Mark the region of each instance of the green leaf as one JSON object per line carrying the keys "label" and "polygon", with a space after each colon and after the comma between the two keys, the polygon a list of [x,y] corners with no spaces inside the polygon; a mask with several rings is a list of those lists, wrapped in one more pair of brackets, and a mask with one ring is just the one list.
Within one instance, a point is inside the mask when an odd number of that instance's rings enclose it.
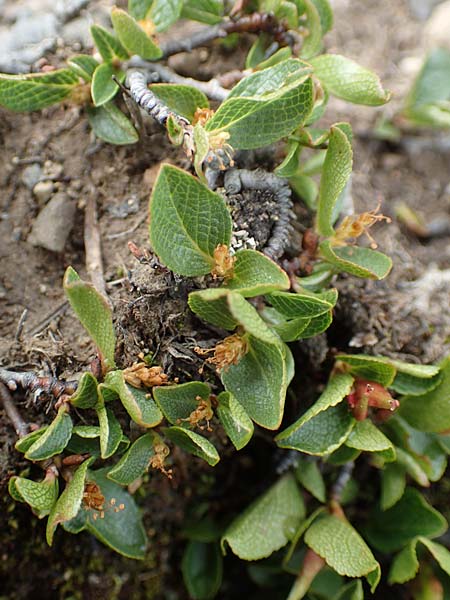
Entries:
{"label": "green leaf", "polygon": [[260,70],[271,67],[292,57],[292,49],[289,47],[283,47],[273,53],[270,57],[263,61],[258,64],[255,70]]}
{"label": "green leaf", "polygon": [[48,426],[45,426],[37,430],[31,432],[22,438],[17,441],[15,445],[15,449],[23,453],[27,452],[30,447],[43,435],[48,428]]}
{"label": "green leaf", "polygon": [[125,78],[125,73],[119,69],[107,63],[103,63],[97,67],[94,73],[91,86],[91,93],[94,104],[97,107],[101,106],[112,100],[118,91],[119,87],[112,78],[114,75],[121,83]]}
{"label": "green leaf", "polygon": [[33,461],[38,461],[45,460],[51,457],[62,453],[64,449],[67,445],[71,437],[73,425],[72,420],[69,414],[67,405],[63,404],[59,409],[56,417],[41,436],[29,447],[25,454],[25,459]]}
{"label": "green leaf", "polygon": [[123,113],[120,109],[111,102],[99,107],[87,107],[87,112],[90,125],[93,131],[97,137],[111,144],[120,145],[135,144],[139,139],[139,135],[130,121]]}
{"label": "green leaf", "polygon": [[111,18],[114,29],[121,43],[130,54],[135,54],[147,60],[156,60],[162,57],[162,51],[152,40],[138,24],[134,18],[130,16],[124,11],[114,6],[111,12]]}
{"label": "green leaf", "polygon": [[332,28],[333,24],[333,12],[329,0],[312,0],[319,14],[322,30],[323,35],[327,33]]}
{"label": "green leaf", "polygon": [[281,338],[283,341],[287,342],[314,337],[327,330],[332,321],[332,312],[330,309],[329,311],[317,317],[307,319],[300,317],[286,321],[282,321],[273,326],[273,328]]}
{"label": "green leaf", "polygon": [[322,27],[319,13],[315,4],[312,0],[302,0],[305,8],[304,16],[306,16],[305,26],[308,33],[305,37],[301,50],[301,57],[307,60],[316,55],[322,49]]}
{"label": "green leaf", "polygon": [[209,323],[228,330],[234,330],[239,322],[231,315],[228,305],[228,291],[220,288],[208,288],[206,289],[189,293],[188,303],[191,310],[201,318]]}
{"label": "green leaf", "polygon": [[396,372],[395,367],[390,364],[389,360],[382,357],[371,356],[362,354],[354,355],[338,354],[335,358],[336,361],[340,361],[349,367],[351,374],[358,378],[376,382],[385,387],[389,387],[394,379]]}
{"label": "green leaf", "polygon": [[351,461],[353,461],[360,455],[360,451],[353,448],[349,448],[344,444],[335,451],[326,457],[326,462],[332,465],[337,466],[342,466]]}
{"label": "green leaf", "polygon": [[229,289],[235,290],[245,297],[251,297],[269,293],[278,290],[290,289],[290,281],[288,276],[284,270],[279,267],[276,263],[261,253],[254,250],[247,249],[238,251],[235,256],[236,260],[231,278],[226,281],[225,286]]}
{"label": "green leaf", "polygon": [[117,464],[110,469],[107,475],[108,479],[112,480],[121,485],[128,485],[143,475],[148,470],[150,458],[155,454],[154,443],[157,437],[154,433],[150,432],[138,438],[130,447]]}
{"label": "green leaf", "polygon": [[429,487],[430,483],[426,473],[413,455],[409,452],[400,447],[396,447],[397,462],[401,466],[406,470],[407,474],[411,476],[417,483],[423,487]]}
{"label": "green leaf", "polygon": [[445,48],[436,48],[431,51],[423,65],[405,101],[406,108],[415,107],[427,105],[449,100],[450,96],[450,81],[448,77],[448,73],[450,69],[450,51]]}
{"label": "green leaf", "polygon": [[184,450],[206,461],[210,466],[214,466],[219,462],[220,458],[216,449],[210,441],[204,437],[188,429],[182,427],[174,426],[169,428],[164,428],[164,435],[175,444]]}
{"label": "green leaf", "polygon": [[305,515],[304,503],[294,478],[290,475],[286,475],[278,480],[268,491],[258,498],[241,514],[229,525],[222,538],[221,543],[223,548],[227,542],[231,548],[232,552],[244,560],[257,560],[267,557],[287,544],[294,536],[296,529]]}
{"label": "green leaf", "polygon": [[237,450],[241,450],[251,439],[253,435],[254,429],[253,423],[243,408],[230,392],[221,392],[218,397],[217,415],[223,426],[226,433]]}
{"label": "green leaf", "polygon": [[333,600],[364,600],[364,593],[362,583],[360,579],[355,581],[342,587],[338,594],[333,597]]}
{"label": "green leaf", "polygon": [[381,492],[380,505],[383,510],[387,510],[396,504],[403,495],[406,485],[406,476],[404,467],[397,463],[386,464],[381,474]]}
{"label": "green leaf", "polygon": [[175,272],[185,276],[195,276],[209,273],[214,265],[214,251],[218,245],[230,243],[232,224],[230,215],[222,198],[210,190],[196,179],[178,168],[168,165],[163,165],[160,171],[151,196],[150,205],[150,241],[153,249],[165,265]]}
{"label": "green leaf", "polygon": [[288,0],[281,0],[279,6],[275,12],[275,16],[279,21],[283,21],[287,25],[289,29],[297,29],[298,25],[298,12],[297,7],[295,3]]}
{"label": "green leaf", "polygon": [[81,323],[88,333],[96,345],[102,360],[107,369],[114,368],[115,364],[114,360],[115,336],[112,320],[112,312],[110,307],[106,300],[92,285],[81,280],[78,275],[72,267],[68,267],[64,276],[64,290],[71,306]]}
{"label": "green leaf", "polygon": [[394,559],[389,572],[388,581],[390,585],[397,583],[401,584],[414,578],[419,570],[419,562],[417,558],[416,551],[417,540],[413,538]]}
{"label": "green leaf", "polygon": [[90,29],[93,40],[101,56],[106,63],[110,63],[116,60],[127,60],[129,57],[129,53],[122,45],[118,39],[111,33],[102,27],[97,25],[92,25]]}
{"label": "green leaf", "polygon": [[299,293],[275,292],[267,296],[268,301],[283,315],[289,318],[311,318],[319,316],[330,311],[336,303],[337,297],[337,292],[332,296],[329,294],[325,296],[304,290]]}
{"label": "green leaf", "polygon": [[154,95],[161,100],[175,113],[184,117],[190,121],[193,121],[196,112],[198,108],[209,108],[209,102],[204,93],[191,86],[186,85],[162,83],[152,84],[150,88]]}
{"label": "green leaf", "polygon": [[279,344],[279,338],[271,330],[263,320],[255,308],[237,292],[231,291],[228,295],[228,307],[234,319],[251,335],[261,341],[270,344]]}
{"label": "green leaf", "polygon": [[163,416],[161,412],[154,401],[147,392],[133,387],[125,382],[123,371],[117,370],[108,373],[103,384],[101,384],[101,390],[105,388],[113,391],[119,396],[122,403],[132,420],[139,425],[146,428],[156,427],[162,420]]}
{"label": "green leaf", "polygon": [[77,55],[70,57],[67,61],[70,67],[74,70],[87,82],[91,81],[95,70],[99,64],[97,60],[93,57],[89,55]]}
{"label": "green leaf", "polygon": [[[136,559],[144,559],[147,541],[140,512],[131,496],[117,484],[107,478],[109,467],[95,471],[88,471],[88,481],[96,483],[99,487],[104,498],[104,517],[99,519],[98,511],[81,509],[76,518],[77,523],[76,532],[85,529],[110,548],[126,557]],[[123,509],[118,508],[123,505]]]}
{"label": "green leaf", "polygon": [[[335,125],[330,130],[329,143],[323,167],[322,175],[320,183],[317,213],[317,229],[320,235],[327,236],[331,236],[334,234],[333,223],[333,215],[336,204],[348,181],[352,171],[353,155],[351,144],[347,136],[341,128]],[[329,256],[325,257],[329,260]]]}
{"label": "green leaf", "polygon": [[223,7],[223,0],[185,0],[181,16],[186,19],[189,19],[212,25],[216,24],[222,21]]}
{"label": "green leaf", "polygon": [[143,20],[146,16],[149,11],[152,4],[153,0],[128,0],[128,12],[134,19],[139,20]]}
{"label": "green leaf", "polygon": [[67,484],[64,490],[52,509],[48,518],[46,533],[47,544],[51,547],[55,531],[58,525],[74,518],[77,514],[81,506],[84,490],[86,477],[88,468],[94,459],[92,457],[81,464],[75,471],[72,478]]}
{"label": "green leaf", "polygon": [[104,459],[111,457],[118,449],[123,437],[122,429],[112,410],[104,405],[103,401],[97,407],[97,414],[99,422],[100,432],[100,441],[101,457]]}
{"label": "green leaf", "polygon": [[181,565],[184,583],[192,600],[208,600],[214,598],[222,585],[223,567],[222,557],[218,543],[206,543],[198,541],[189,541],[184,552]]}
{"label": "green leaf", "polygon": [[164,415],[171,424],[177,424],[184,419],[188,419],[189,416],[198,406],[197,396],[205,400],[209,399],[211,392],[210,387],[204,383],[195,381],[191,381],[183,384],[157,387],[153,388],[153,395],[156,402]]}
{"label": "green leaf", "polygon": [[442,378],[439,384],[432,390],[422,395],[414,396],[409,395],[402,398],[399,413],[410,425],[422,431],[431,432],[444,432],[450,428],[450,406],[448,399],[450,396],[450,358],[448,358],[441,364],[441,370]]}
{"label": "green leaf", "polygon": [[397,371],[395,378],[390,387],[398,393],[410,395],[421,395],[437,387],[441,380],[440,367],[433,365],[423,365],[405,362],[392,359],[386,359]]}
{"label": "green leaf", "polygon": [[84,372],[79,381],[78,386],[74,394],[69,399],[70,404],[81,409],[93,408],[97,404],[99,399],[98,390],[98,383],[96,378],[89,372]]}
{"label": "green leaf", "polygon": [[[302,317],[290,320],[279,319],[272,327],[284,342],[291,342],[299,340],[303,337],[303,332],[309,328],[312,320],[307,318],[300,318]],[[274,309],[271,312],[272,315],[276,313],[280,316]],[[268,309],[266,309],[265,314],[268,314]]]}
{"label": "green leaf", "polygon": [[289,183],[297,196],[302,200],[310,210],[316,210],[317,199],[318,195],[318,187],[316,182],[311,177],[301,174],[297,174],[289,178]]}
{"label": "green leaf", "polygon": [[357,422],[355,426],[346,441],[347,446],[363,451],[376,452],[384,452],[388,451],[392,458],[392,460],[395,460],[395,450],[391,441],[369,420],[365,419],[364,421]]}
{"label": "green leaf", "polygon": [[399,394],[411,396],[421,396],[434,389],[442,382],[442,375],[438,372],[435,376],[426,378],[420,377],[416,377],[412,375],[398,371],[390,387]]}
{"label": "green leaf", "polygon": [[340,574],[349,577],[360,577],[365,576],[371,584],[372,593],[378,584],[380,573],[380,565],[375,559],[370,549],[356,530],[346,521],[330,515],[317,520],[310,526],[305,535],[305,543],[327,562],[326,563]]}
{"label": "green leaf", "polygon": [[309,491],[316,499],[323,503],[326,501],[326,493],[325,484],[320,470],[316,461],[312,460],[300,458],[297,466],[295,472],[296,477],[303,487]]}
{"label": "green leaf", "polygon": [[302,422],[302,418],[285,430],[278,434],[275,439],[279,447],[292,449],[309,454],[320,456],[331,453],[342,445],[347,439],[355,424],[355,421],[349,411],[345,403],[320,412],[317,416],[312,417]]}
{"label": "green leaf", "polygon": [[177,21],[180,16],[183,5],[183,0],[153,0],[150,11],[146,16],[148,19],[152,20],[155,25],[158,32],[164,31]]}
{"label": "green leaf", "polygon": [[388,553],[399,549],[405,544],[418,535],[433,537],[441,535],[447,529],[447,523],[443,516],[429,504],[419,492],[414,488],[407,487],[401,499],[393,506],[386,511],[376,508],[371,515],[366,530],[366,535],[371,545],[382,552]]}
{"label": "green leaf", "polygon": [[221,374],[222,383],[227,391],[231,392],[247,413],[257,424],[268,429],[277,429],[282,421],[288,379],[287,366],[283,349],[280,343],[267,342],[249,335],[248,344],[248,351],[236,365],[231,365],[227,370],[223,370]]}
{"label": "green leaf", "polygon": [[277,445],[284,448],[292,448],[310,454],[322,455],[331,452],[339,447],[346,440],[355,423],[346,405],[337,407],[351,391],[353,383],[353,377],[348,374],[339,374],[332,377],[324,391],[315,404],[295,422],[276,436]]}
{"label": "green leaf", "polygon": [[384,90],[377,75],[353,61],[340,55],[334,54],[324,54],[309,60],[314,69],[315,74],[321,82],[328,90],[332,94],[337,97],[352,103],[373,106],[377,106],[382,105],[389,101],[391,95],[390,92]]}
{"label": "green leaf", "polygon": [[299,164],[299,158],[302,148],[299,142],[295,139],[288,139],[286,151],[286,155],[283,161],[276,167],[275,172],[279,177],[287,178],[295,176],[298,170]]}
{"label": "green leaf", "polygon": [[9,481],[8,488],[10,494],[15,500],[26,503],[32,508],[34,513],[40,518],[47,516],[50,512],[58,497],[59,488],[57,475],[50,469],[43,481],[37,482],[21,477],[12,477]]}
{"label": "green leaf", "polygon": [[448,549],[443,546],[424,537],[418,537],[410,542],[395,558],[390,569],[388,581],[390,585],[397,583],[402,584],[414,578],[419,570],[419,562],[417,558],[417,544],[420,543],[425,546],[436,560],[441,568],[449,575],[450,573],[450,553]]}
{"label": "green leaf", "polygon": [[313,89],[309,66],[296,59],[289,59],[271,67],[257,72],[245,78],[234,87],[229,95],[206,125],[206,129],[212,136],[224,132],[230,133],[229,143],[236,149],[250,149],[271,144],[286,136],[303,123],[311,111],[313,102]]}
{"label": "green leaf", "polygon": [[77,74],[71,69],[60,69],[47,73],[37,73],[22,75],[16,75],[0,74],[0,105],[17,112],[38,110],[62,101],[69,97],[77,86],[79,86],[79,79]]}

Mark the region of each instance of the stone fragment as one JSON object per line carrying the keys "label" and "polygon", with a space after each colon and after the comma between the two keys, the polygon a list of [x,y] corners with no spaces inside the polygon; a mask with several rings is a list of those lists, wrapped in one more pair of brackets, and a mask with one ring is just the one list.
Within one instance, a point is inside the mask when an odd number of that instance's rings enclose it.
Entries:
{"label": "stone fragment", "polygon": [[44,205],[50,198],[53,192],[54,187],[52,181],[41,181],[36,184],[33,189],[33,193],[35,197],[40,205]]}
{"label": "stone fragment", "polygon": [[22,182],[28,189],[32,190],[35,186],[40,180],[42,176],[42,169],[40,165],[36,163],[31,164],[24,168],[21,178]]}
{"label": "stone fragment", "polygon": [[54,252],[62,252],[71,230],[73,226],[76,210],[76,204],[68,198],[66,194],[59,192],[53,196],[40,212],[36,218],[33,225],[32,230],[28,237],[27,241],[34,246],[38,246]]}

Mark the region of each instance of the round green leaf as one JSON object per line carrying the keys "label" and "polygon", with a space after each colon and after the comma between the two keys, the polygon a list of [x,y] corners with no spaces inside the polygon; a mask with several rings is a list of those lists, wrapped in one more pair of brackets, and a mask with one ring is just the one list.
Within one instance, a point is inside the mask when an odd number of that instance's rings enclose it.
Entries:
{"label": "round green leaf", "polygon": [[114,29],[122,45],[128,50],[130,54],[135,54],[147,60],[158,60],[162,55],[162,51],[143,30],[133,18],[124,11],[114,6],[111,12],[111,18]]}
{"label": "round green leaf", "polygon": [[112,311],[106,299],[95,289],[93,285],[82,281],[78,275],[72,267],[68,267],[64,276],[64,290],[71,306],[80,321],[96,345],[107,368],[114,368],[115,335],[112,320]]}
{"label": "round green leaf", "polygon": [[198,407],[197,397],[207,400],[212,392],[210,388],[207,384],[200,382],[192,381],[183,384],[167,386],[162,386],[153,388],[153,395],[157,404],[168,421],[172,424],[178,424],[181,419],[187,419],[192,412]]}
{"label": "round green leaf", "polygon": [[245,560],[257,560],[267,557],[284,546],[294,537],[297,527],[305,515],[305,510],[303,500],[296,483],[292,475],[286,475],[280,479],[271,488],[255,501],[229,525],[222,538],[221,543],[223,548],[227,542],[233,553]]}
{"label": "round green leaf", "polygon": [[269,293],[278,290],[290,289],[290,281],[288,275],[273,261],[260,252],[249,250],[239,250],[235,256],[236,260],[234,266],[232,277],[226,281],[225,286],[229,289],[237,291],[244,297],[251,297]]}
{"label": "round green leaf", "polygon": [[206,461],[210,466],[214,466],[219,462],[220,458],[216,449],[208,439],[188,429],[182,427],[174,426],[164,430],[165,435],[175,444],[184,450]]}
{"label": "round green leaf", "polygon": [[316,520],[305,533],[305,543],[327,562],[326,563],[340,574],[349,577],[368,577],[370,573],[375,575],[375,580],[371,588],[372,593],[379,580],[380,574],[380,566],[367,545],[356,530],[346,521],[330,515]]}
{"label": "round green leaf", "polygon": [[382,105],[389,101],[391,94],[384,90],[377,75],[353,61],[340,55],[334,54],[323,54],[310,60],[316,75],[331,94],[352,103],[374,106]]}
{"label": "round green leaf", "polygon": [[128,485],[144,474],[148,468],[150,459],[155,453],[154,448],[155,434],[149,432],[136,440],[116,465],[110,469],[107,475],[108,479],[112,480],[121,485]]}
{"label": "round green leaf", "polygon": [[139,139],[139,135],[130,121],[119,108],[111,102],[109,102],[99,107],[87,107],[87,111],[89,122],[96,136],[101,139],[111,144],[120,145],[135,144]]}
{"label": "round green leaf", "polygon": [[185,585],[189,593],[189,597],[193,600],[208,600],[214,598],[219,591],[222,581],[223,568],[221,551],[217,543],[206,543],[198,541],[189,541],[182,557],[182,572]]}
{"label": "round green leaf", "polygon": [[45,460],[51,457],[62,453],[71,438],[73,425],[72,420],[68,412],[67,406],[63,404],[59,409],[56,417],[44,432],[28,449],[25,454],[25,458],[32,461],[38,461]]}
{"label": "round green leaf", "polygon": [[113,76],[122,82],[125,77],[125,73],[119,69],[107,63],[103,63],[97,67],[92,78],[91,93],[94,104],[96,107],[101,106],[112,100],[120,88],[113,79]]}
{"label": "round green leaf", "polygon": [[217,399],[218,401],[217,414],[228,436],[237,450],[242,449],[251,440],[254,429],[253,423],[243,408],[230,392],[222,392]]}
{"label": "round green leaf", "polygon": [[214,266],[214,251],[219,244],[228,245],[230,241],[232,224],[230,215],[222,198],[210,190],[198,180],[180,169],[169,165],[162,165],[150,199],[150,241],[153,249],[165,265],[175,272],[185,276],[203,275],[211,272]]}

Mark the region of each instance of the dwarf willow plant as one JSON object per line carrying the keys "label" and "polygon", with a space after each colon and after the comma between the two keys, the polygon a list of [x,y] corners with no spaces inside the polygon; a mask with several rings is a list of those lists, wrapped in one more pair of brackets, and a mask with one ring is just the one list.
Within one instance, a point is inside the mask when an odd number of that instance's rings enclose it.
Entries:
{"label": "dwarf willow plant", "polygon": [[[51,545],[58,525],[74,534],[86,529],[123,556],[144,558],[146,538],[139,511],[126,488],[152,468],[171,476],[170,448],[175,445],[215,466],[221,457],[204,430],[221,426],[237,451],[249,444],[256,426],[276,432],[275,444],[291,453],[287,471],[244,511],[221,527],[206,517],[186,530],[188,541],[181,568],[191,598],[214,598],[222,583],[222,553],[228,549],[245,561],[259,561],[259,580],[277,577],[290,600],[302,598],[311,586],[314,597],[363,599],[362,577],[374,592],[382,573],[376,556],[393,556],[387,582],[404,583],[414,578],[422,562],[432,560],[450,575],[450,552],[432,539],[446,531],[447,523],[411,483],[426,487],[443,476],[450,447],[449,360],[435,367],[409,364],[386,357],[339,354],[320,397],[281,432],[287,390],[297,367],[288,344],[317,336],[330,326],[338,294],[329,284],[339,272],[377,280],[388,276],[392,261],[373,247],[356,246],[357,239],[382,217],[376,211],[339,218],[352,168],[352,132],[349,123],[336,123],[326,130],[315,124],[324,113],[330,94],[353,103],[378,106],[390,99],[375,74],[340,55],[322,53],[322,39],[333,23],[328,0],[262,1],[249,4],[260,12],[230,20],[222,0],[129,1],[129,11],[112,9],[113,32],[95,25],[90,29],[100,58],[82,54],[69,59],[67,68],[43,74],[0,76],[0,104],[15,110],[35,110],[60,101],[83,103],[96,136],[117,145],[137,142],[138,132],[116,102],[118,86],[135,63],[151,74],[153,62],[168,54],[158,43],[158,35],[181,17],[239,31],[263,31],[249,51],[243,76],[213,112],[205,94],[194,86],[164,83],[141,86],[143,74],[129,77],[132,97],[167,129],[170,141],[182,146],[192,160],[196,176],[170,165],[162,165],[150,199],[150,246],[163,265],[179,276],[196,279],[199,289],[189,294],[189,308],[203,321],[223,330],[225,335],[206,360],[215,365],[223,390],[216,396],[206,381],[169,382],[160,367],[142,362],[120,370],[115,363],[115,335],[111,310],[104,298],[69,266],[63,285],[72,308],[97,347],[101,367],[98,373],[82,373],[75,394],[61,398],[54,422],[17,441],[16,449],[47,470],[42,481],[13,476],[9,490],[15,500],[28,503],[39,518],[47,517],[47,541]],[[287,181],[315,215],[313,241],[305,250],[311,271],[306,277],[289,276],[273,259],[251,247],[233,248],[233,223],[224,193],[217,191],[217,176],[225,172],[225,190],[239,190],[245,172],[233,167],[233,152],[265,146],[282,141],[286,156],[270,177],[272,192],[283,189]],[[380,475],[380,495],[356,522],[362,536],[343,513],[344,499],[357,501],[356,483],[336,492],[336,474],[341,465],[351,466],[362,454]],[[142,434],[131,444],[116,415],[119,401]],[[85,411],[95,412],[98,425],[82,425],[75,416]],[[273,47],[274,34],[285,41],[284,47]],[[434,575],[421,584],[436,585]],[[315,153],[304,161],[305,148]],[[59,494],[60,474],[66,483]]]}

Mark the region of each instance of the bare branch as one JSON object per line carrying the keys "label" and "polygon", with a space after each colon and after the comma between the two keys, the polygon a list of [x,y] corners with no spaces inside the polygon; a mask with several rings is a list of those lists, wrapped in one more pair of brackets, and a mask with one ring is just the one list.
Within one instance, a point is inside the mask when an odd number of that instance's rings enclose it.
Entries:
{"label": "bare branch", "polygon": [[104,279],[102,260],[100,235],[99,230],[97,214],[96,197],[92,191],[88,196],[85,210],[84,239],[86,259],[86,268],[92,283],[97,290],[107,299],[107,296]]}
{"label": "bare branch", "polygon": [[[221,101],[225,100],[230,91],[221,86],[218,80],[214,78],[208,81],[199,81],[195,79],[181,76],[168,67],[157,63],[152,63],[134,56],[128,63],[128,67],[145,69],[149,74],[156,73],[159,77],[161,81],[165,82],[191,86],[203,92],[208,97],[213,100]],[[131,89],[131,82],[129,82]]]}
{"label": "bare branch", "polygon": [[22,418],[15,405],[6,385],[0,382],[0,398],[3,404],[3,406],[8,417],[12,423],[18,436],[21,438],[28,434],[28,426]]}
{"label": "bare branch", "polygon": [[77,387],[77,381],[68,381],[64,382],[50,376],[39,376],[32,372],[19,372],[11,371],[0,367],[0,383],[4,384],[10,391],[15,391],[19,385],[24,389],[32,392],[38,395],[45,393],[52,395],[57,399],[63,394],[73,394]]}
{"label": "bare branch", "polygon": [[345,487],[350,479],[355,465],[354,461],[350,461],[343,465],[338,477],[332,488],[330,496],[330,500],[335,502],[339,504],[341,499],[342,493]]}

